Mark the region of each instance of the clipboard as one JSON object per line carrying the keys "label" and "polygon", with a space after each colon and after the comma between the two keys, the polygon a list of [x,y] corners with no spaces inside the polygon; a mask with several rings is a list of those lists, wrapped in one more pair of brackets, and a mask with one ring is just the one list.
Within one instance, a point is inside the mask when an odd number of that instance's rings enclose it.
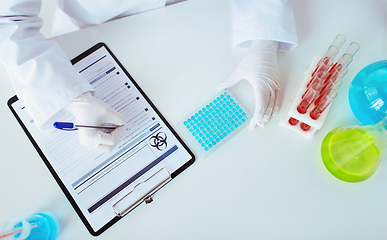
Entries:
{"label": "clipboard", "polygon": [[[99,235],[143,202],[148,203],[152,202],[154,194],[166,184],[195,162],[195,156],[142,90],[136,82],[104,43],[98,43],[70,61],[73,65],[89,82],[95,89],[95,97],[100,99],[125,116],[127,123],[127,132],[117,147],[110,153],[103,153],[79,144],[77,131],[69,132],[53,129],[41,131],[36,125],[17,96],[10,98],[8,102],[9,107],[49,170],[88,230],[94,237]],[[65,121],[75,121],[74,117],[65,110],[61,110],[56,117]]]}

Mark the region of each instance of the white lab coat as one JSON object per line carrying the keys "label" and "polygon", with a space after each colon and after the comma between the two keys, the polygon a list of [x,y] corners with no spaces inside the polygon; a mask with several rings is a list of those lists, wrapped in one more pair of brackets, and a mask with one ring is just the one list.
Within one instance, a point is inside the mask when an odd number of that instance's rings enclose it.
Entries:
{"label": "white lab coat", "polygon": [[[39,30],[44,22],[38,17],[42,0],[1,0],[0,7],[0,60],[6,67],[17,95],[31,115],[38,126],[42,128],[52,125],[55,120],[55,114],[82,93],[94,90],[89,83],[77,73],[60,47],[54,41],[46,40]],[[234,38],[234,46],[249,47],[253,39],[269,39],[279,41],[279,50],[289,51],[297,45],[297,40],[293,12],[287,0],[233,0]],[[165,6],[167,0],[111,0],[107,1],[101,0],[53,0],[59,9],[55,14],[54,33],[58,34],[102,23],[114,19]]]}

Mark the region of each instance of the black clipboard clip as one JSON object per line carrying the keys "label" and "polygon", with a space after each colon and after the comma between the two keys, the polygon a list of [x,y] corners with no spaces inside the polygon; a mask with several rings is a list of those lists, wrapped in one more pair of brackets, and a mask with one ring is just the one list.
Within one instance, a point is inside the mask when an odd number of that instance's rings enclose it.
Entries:
{"label": "black clipboard clip", "polygon": [[113,210],[118,217],[123,217],[142,202],[149,203],[153,201],[152,196],[153,194],[172,179],[170,173],[165,168],[161,168],[161,169],[144,181],[139,183],[127,194],[119,200],[112,206]]}

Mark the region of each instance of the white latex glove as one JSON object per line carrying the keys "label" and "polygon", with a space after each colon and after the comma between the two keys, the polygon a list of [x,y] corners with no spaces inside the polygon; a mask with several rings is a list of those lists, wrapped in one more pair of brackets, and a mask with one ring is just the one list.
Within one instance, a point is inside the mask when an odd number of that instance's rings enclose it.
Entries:
{"label": "white latex glove", "polygon": [[79,136],[79,142],[83,145],[92,147],[104,152],[111,152],[120,141],[126,132],[126,127],[121,125],[125,125],[125,118],[106,104],[93,96],[90,92],[86,92],[75,99],[64,108],[75,116],[77,124],[84,125],[119,125],[119,127],[112,131],[111,130],[92,128],[78,128]]}
{"label": "white latex glove", "polygon": [[277,63],[277,56],[278,42],[269,40],[254,40],[249,51],[229,78],[218,86],[219,89],[229,88],[240,81],[244,79],[248,81],[252,85],[255,97],[255,110],[252,118],[250,122],[250,128],[252,129],[259,125],[260,126],[264,126],[270,119],[270,118],[278,113],[279,105],[279,93],[280,87],[278,81],[279,77]]}

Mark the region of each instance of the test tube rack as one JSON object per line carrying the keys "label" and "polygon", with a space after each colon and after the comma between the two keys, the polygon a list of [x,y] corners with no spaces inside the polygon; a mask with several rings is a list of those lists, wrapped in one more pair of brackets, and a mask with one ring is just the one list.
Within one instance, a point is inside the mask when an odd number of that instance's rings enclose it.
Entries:
{"label": "test tube rack", "polygon": [[[332,99],[337,95],[336,90],[342,82],[342,79],[348,70],[348,65],[352,62],[353,57],[360,48],[359,44],[355,42],[350,43],[347,49],[340,59],[336,62],[332,62],[346,39],[345,35],[338,34],[326,52],[323,57],[315,56],[312,61],[309,67],[299,79],[290,99],[285,112],[280,122],[280,127],[285,127],[303,136],[307,139],[313,138],[318,130],[322,127],[329,112],[332,103]],[[321,103],[323,98],[314,99],[318,94],[325,98],[325,102]],[[314,111],[316,100],[318,105]],[[311,118],[311,112],[313,113]]]}
{"label": "test tube rack", "polygon": [[[312,61],[309,67],[302,75],[299,79],[290,99],[284,114],[279,124],[282,127],[287,128],[303,136],[307,139],[312,139],[315,135],[318,130],[322,127],[325,121],[327,115],[331,106],[331,103],[317,120],[313,120],[310,116],[310,112],[314,107],[314,103],[310,106],[305,114],[301,114],[297,111],[297,107],[302,100],[302,96],[306,90],[309,82],[312,76],[312,74],[315,70],[317,65],[321,58],[320,56],[315,56]],[[300,126],[303,122],[304,123],[310,126],[310,129],[306,131],[302,130]],[[299,121],[296,125],[292,125],[288,122],[289,118],[293,118]]]}

